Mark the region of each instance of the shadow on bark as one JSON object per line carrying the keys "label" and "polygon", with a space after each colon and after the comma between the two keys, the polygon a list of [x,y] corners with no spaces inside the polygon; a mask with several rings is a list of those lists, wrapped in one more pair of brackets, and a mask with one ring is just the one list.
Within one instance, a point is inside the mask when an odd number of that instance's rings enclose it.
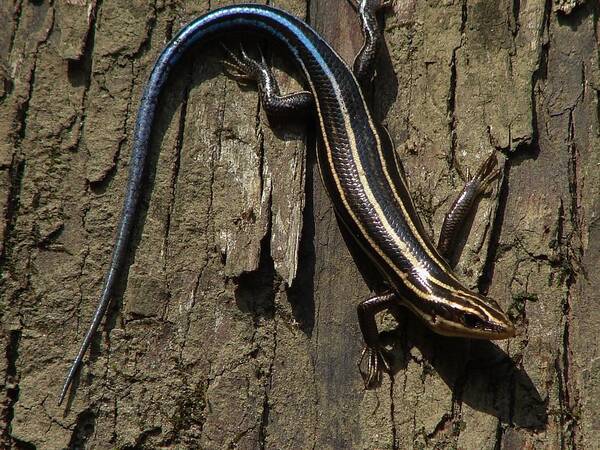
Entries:
{"label": "shadow on bark", "polygon": [[[400,325],[395,330],[381,332],[382,341],[391,352],[393,359],[392,376],[406,369],[411,357],[410,349],[416,347],[425,359],[414,361],[422,365],[425,375],[428,369],[436,372],[453,392],[453,405],[465,403],[472,408],[498,418],[501,423],[537,430],[544,428],[547,423],[546,401],[541,397],[529,375],[506,353],[491,341],[450,337],[438,335],[429,329],[416,318],[414,314],[399,305],[390,311]],[[383,278],[339,220],[339,226],[352,256],[365,282],[373,292],[382,293],[388,288]],[[456,258],[460,258],[460,252],[456,252]]]}

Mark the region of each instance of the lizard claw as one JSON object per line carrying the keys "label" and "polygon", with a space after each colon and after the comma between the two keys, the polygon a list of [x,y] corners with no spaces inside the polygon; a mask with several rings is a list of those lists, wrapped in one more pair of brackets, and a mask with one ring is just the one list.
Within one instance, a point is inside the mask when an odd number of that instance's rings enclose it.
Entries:
{"label": "lizard claw", "polygon": [[[247,68],[244,64],[241,58],[232,50],[225,44],[221,42],[220,44],[224,50],[226,54],[226,58],[221,61],[224,67],[225,72],[239,83],[244,84],[248,84],[252,81],[252,77],[249,74]],[[243,52],[243,46],[240,44],[241,48]]]}
{"label": "lizard claw", "polygon": [[468,181],[471,183],[479,183],[479,191],[483,194],[489,193],[489,189],[492,181],[498,177],[501,171],[497,166],[497,158],[494,152],[487,159],[481,166],[473,178]]}
{"label": "lizard claw", "polygon": [[[384,372],[391,373],[391,363],[390,365],[391,355],[383,348],[375,349],[365,346],[361,354],[361,357],[358,363],[358,367],[364,383],[365,389],[371,389],[380,383],[383,370]],[[363,371],[363,363],[365,362],[366,366]]]}
{"label": "lizard claw", "polygon": [[381,10],[387,9],[393,5],[393,0],[348,0],[351,5],[355,11],[369,11],[375,13]]}
{"label": "lizard claw", "polygon": [[221,42],[221,45],[226,54],[226,58],[222,62],[227,73],[233,78],[240,83],[247,84],[258,81],[261,71],[269,70],[263,53],[261,47],[257,45],[260,62],[249,56],[243,44],[240,43],[239,54],[232,50],[225,44]]}

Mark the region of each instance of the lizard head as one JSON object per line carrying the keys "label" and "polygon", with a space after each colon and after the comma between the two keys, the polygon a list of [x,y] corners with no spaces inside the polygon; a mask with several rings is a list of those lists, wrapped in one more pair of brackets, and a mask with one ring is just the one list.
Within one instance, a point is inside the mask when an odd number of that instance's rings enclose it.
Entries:
{"label": "lizard head", "polygon": [[497,302],[492,299],[464,288],[447,290],[442,293],[438,292],[432,295],[427,300],[421,299],[408,299],[408,307],[422,318],[433,331],[442,335],[495,340],[510,338],[517,334],[514,326]]}

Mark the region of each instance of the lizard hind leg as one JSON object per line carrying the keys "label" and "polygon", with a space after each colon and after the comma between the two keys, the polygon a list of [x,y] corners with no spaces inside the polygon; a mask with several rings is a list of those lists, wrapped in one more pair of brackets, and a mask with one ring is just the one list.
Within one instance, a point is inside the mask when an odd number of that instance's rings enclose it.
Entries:
{"label": "lizard hind leg", "polygon": [[285,95],[281,95],[280,89],[277,81],[265,58],[260,46],[257,46],[259,57],[256,59],[249,55],[242,43],[239,52],[235,52],[226,45],[221,43],[226,55],[223,64],[227,73],[240,84],[248,84],[255,83],[258,88],[262,104],[267,114],[273,117],[296,115],[310,111],[314,104],[313,95],[307,91],[302,91]]}
{"label": "lizard hind leg", "polygon": [[439,251],[446,259],[451,260],[453,255],[453,250],[456,246],[460,233],[465,229],[465,225],[469,216],[475,208],[478,198],[486,193],[491,189],[493,181],[501,174],[501,170],[497,167],[498,161],[495,153],[491,153],[489,157],[485,160],[473,177],[467,172],[467,182],[447,213],[443,223],[437,247]]}

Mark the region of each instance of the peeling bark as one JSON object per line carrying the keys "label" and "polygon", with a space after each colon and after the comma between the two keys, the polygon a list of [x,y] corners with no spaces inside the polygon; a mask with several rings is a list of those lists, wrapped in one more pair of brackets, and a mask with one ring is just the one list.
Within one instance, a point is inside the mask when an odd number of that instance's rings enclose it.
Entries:
{"label": "peeling bark", "polygon": [[[394,372],[377,390],[364,391],[356,365],[362,345],[354,307],[382,282],[338,225],[314,163],[315,123],[280,124],[265,116],[254,90],[242,88],[222,74],[217,49],[199,49],[186,56],[165,88],[153,136],[150,176],[126,273],[102,329],[95,340],[65,408],[55,406],[63,377],[90,320],[109,258],[123,193],[138,99],[155,56],[181,25],[221,3],[184,1],[60,0],[46,2],[11,0],[0,4],[0,256],[3,371],[0,447],[20,449],[47,448],[595,448],[600,437],[599,293],[600,224],[600,91],[598,3],[593,1],[523,0],[436,2],[398,1],[385,16],[385,45],[379,52],[375,79],[369,93],[375,118],[385,124],[397,146],[421,217],[432,236],[437,235],[444,215],[466,177],[492,152],[503,153],[502,175],[490,196],[481,200],[455,270],[470,286],[497,299],[517,324],[519,335],[510,341],[494,343],[439,337],[404,310],[381,314],[379,325],[395,359]],[[308,3],[285,2],[275,5],[307,19],[350,62],[362,43],[355,12],[347,2],[321,0]],[[304,82],[278,48],[265,48],[285,92],[297,90]]]}

